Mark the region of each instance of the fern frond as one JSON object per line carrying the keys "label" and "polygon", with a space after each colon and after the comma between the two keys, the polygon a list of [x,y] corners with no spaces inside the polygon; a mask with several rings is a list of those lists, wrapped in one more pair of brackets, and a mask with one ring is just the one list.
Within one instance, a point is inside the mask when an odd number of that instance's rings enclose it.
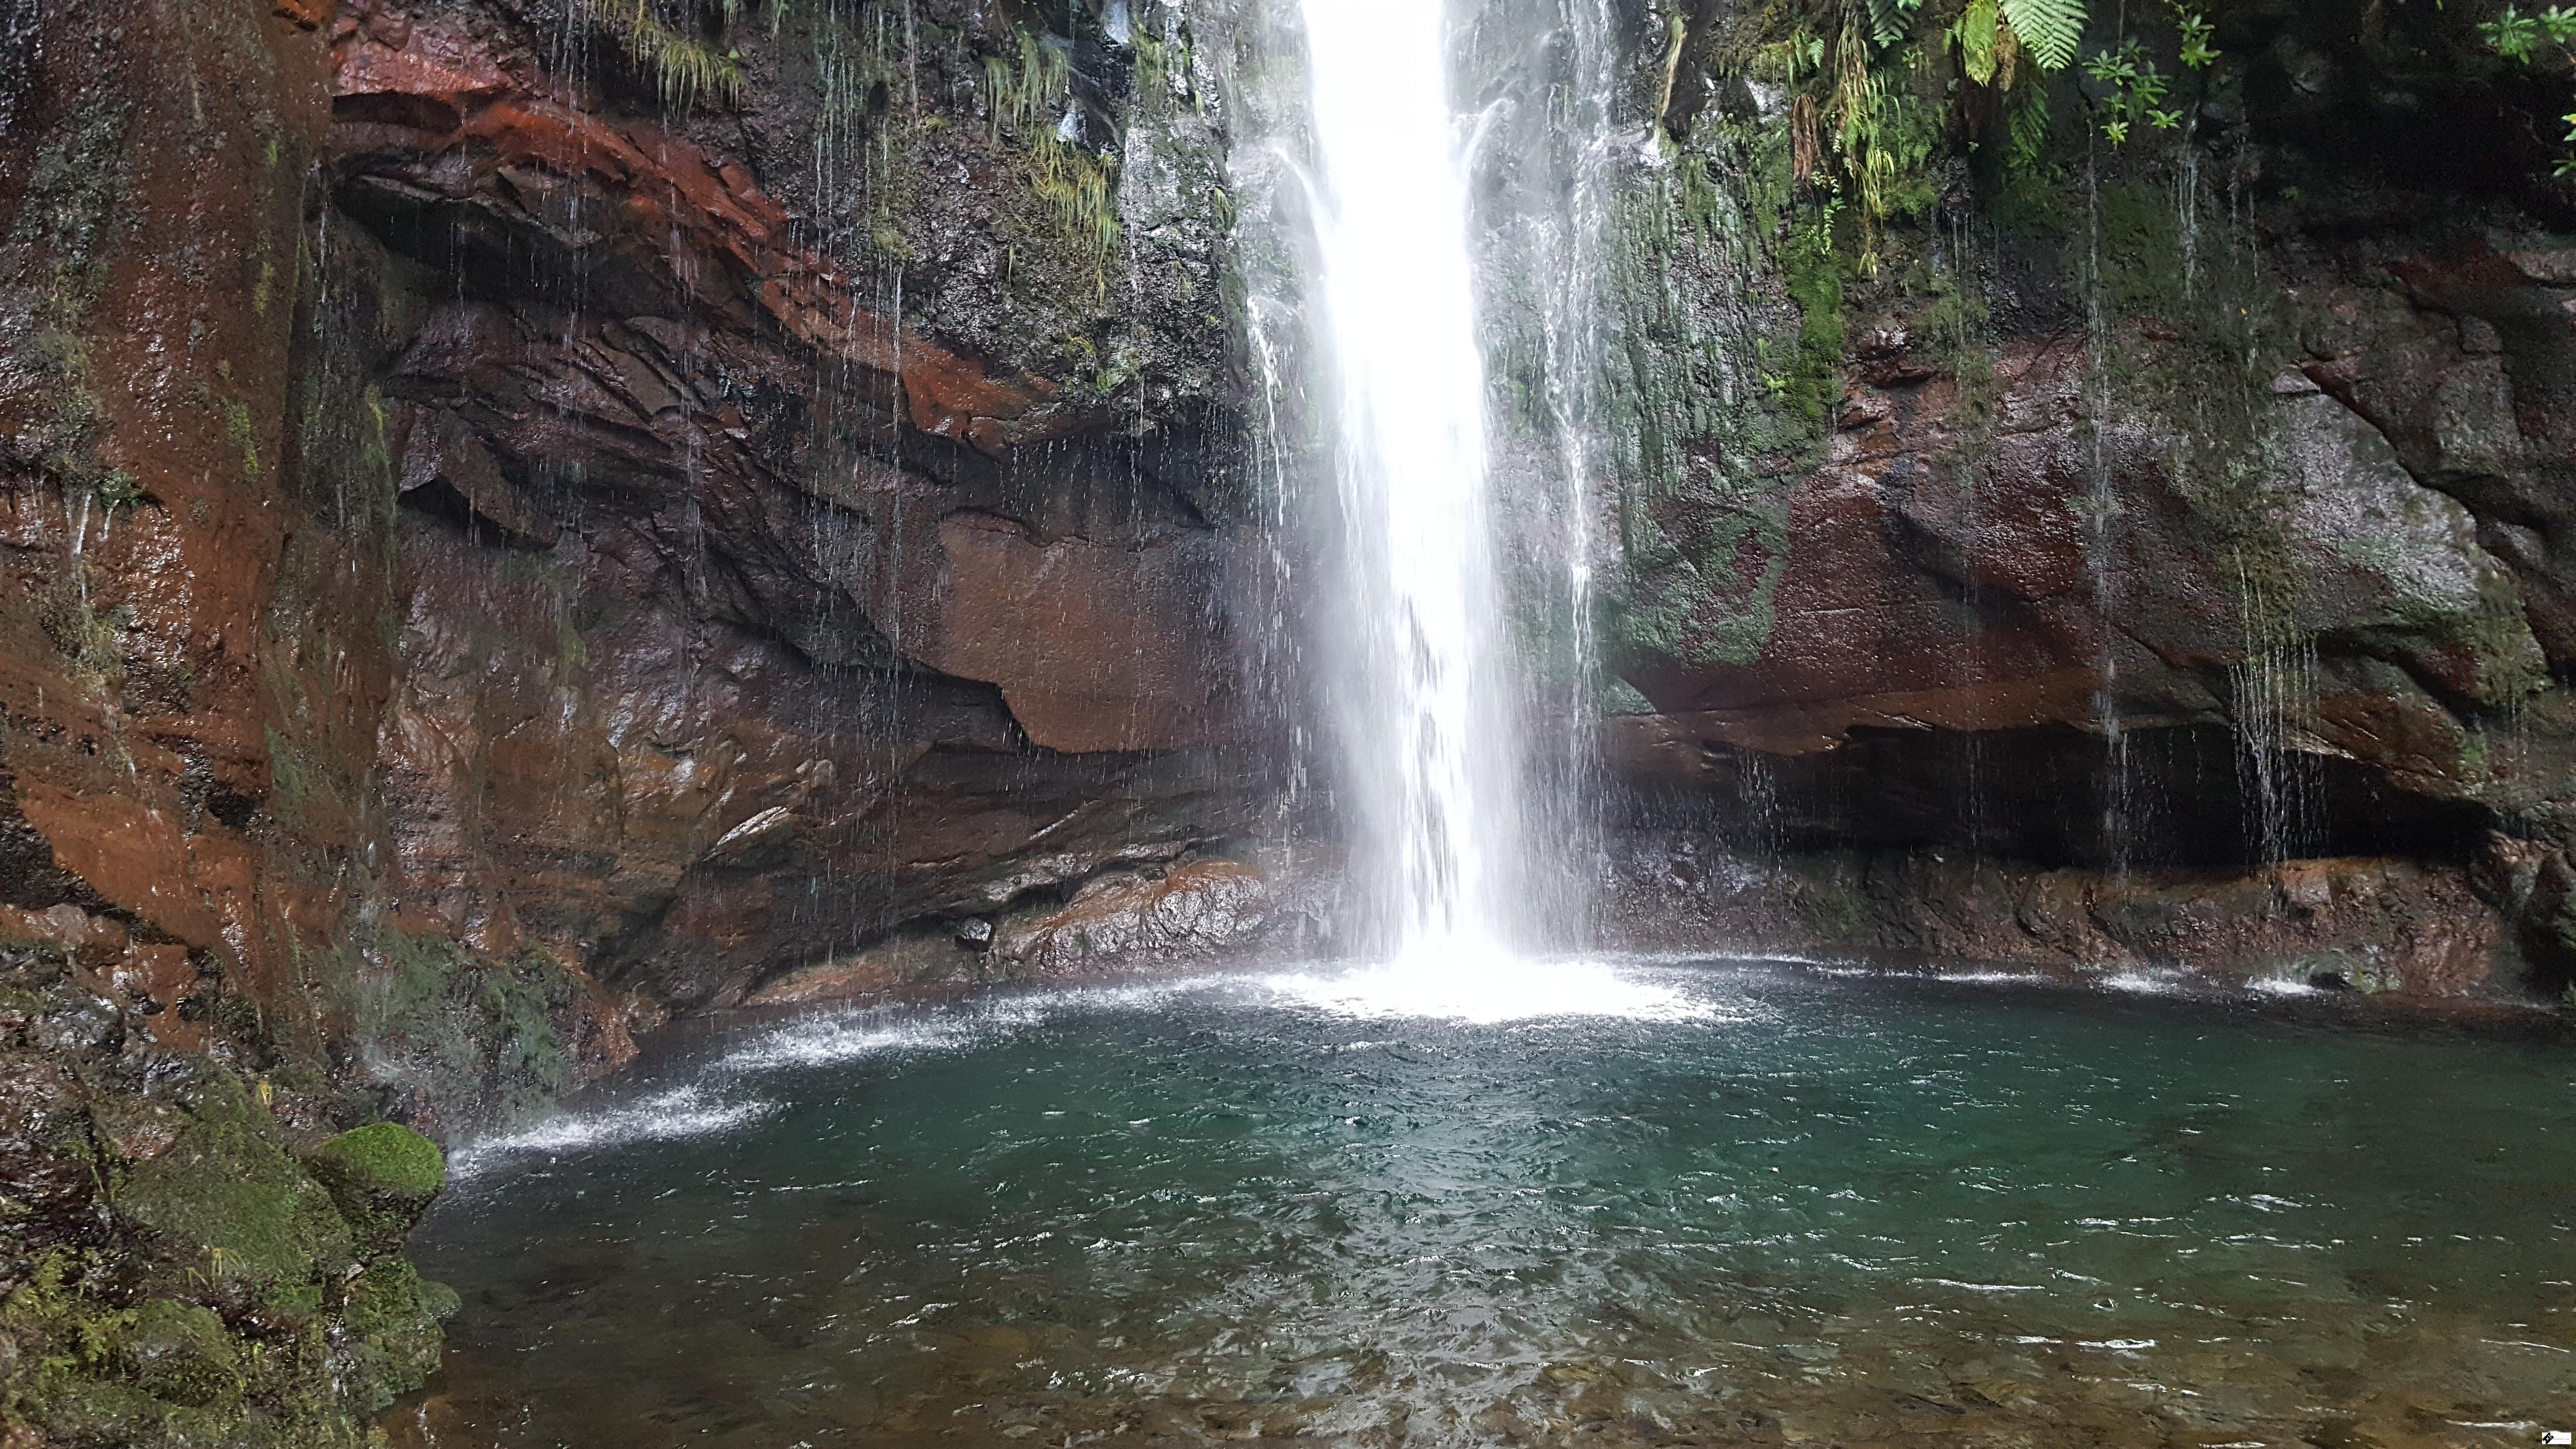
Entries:
{"label": "fern frond", "polygon": [[1904,37],[1921,5],[1922,0],[1867,0],[1866,8],[1874,43],[1882,48],[1895,44]]}
{"label": "fern frond", "polygon": [[2033,87],[2022,94],[2008,116],[2009,165],[2027,172],[2037,166],[2046,150],[2051,123],[2047,93],[2043,87]]}
{"label": "fern frond", "polygon": [[689,110],[703,102],[732,106],[741,99],[747,84],[738,57],[730,51],[720,55],[712,47],[662,22],[646,0],[592,0],[591,13],[632,60],[655,78],[665,107],[676,112]]}
{"label": "fern frond", "polygon": [[2087,20],[2087,0],[1999,0],[2001,12],[2034,62],[2044,71],[2061,70],[2074,60]]}
{"label": "fern frond", "polygon": [[1070,66],[1063,50],[1044,44],[1023,28],[1017,31],[1017,55],[985,58],[983,96],[989,129],[997,141],[1008,135],[1034,136],[1055,124],[1070,89]]}
{"label": "fern frond", "polygon": [[1958,46],[1963,70],[1970,80],[1981,86],[1993,83],[1997,67],[1998,12],[1995,0],[1973,0],[1951,29],[1951,36]]}

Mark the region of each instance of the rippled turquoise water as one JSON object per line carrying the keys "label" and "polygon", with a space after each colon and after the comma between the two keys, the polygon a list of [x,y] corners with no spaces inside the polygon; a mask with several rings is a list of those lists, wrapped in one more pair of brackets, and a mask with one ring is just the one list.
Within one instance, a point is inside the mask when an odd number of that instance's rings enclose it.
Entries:
{"label": "rippled turquoise water", "polygon": [[403,1441],[591,1446],[1134,1442],[1566,1443],[2527,1444],[2576,1419],[2576,1054],[2564,1041],[2363,1029],[2327,1009],[1718,966],[1660,972],[1699,1016],[1486,1026],[1336,1014],[1243,979],[929,1012],[752,1023],[701,1043],[573,1119],[475,1155],[416,1245],[426,1271],[463,1292],[446,1379],[391,1420]]}

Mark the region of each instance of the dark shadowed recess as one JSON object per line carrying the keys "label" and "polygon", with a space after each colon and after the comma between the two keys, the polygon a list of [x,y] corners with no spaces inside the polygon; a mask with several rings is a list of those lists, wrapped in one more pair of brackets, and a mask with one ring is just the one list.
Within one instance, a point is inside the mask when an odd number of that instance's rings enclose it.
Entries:
{"label": "dark shadowed recess", "polygon": [[2259,776],[2233,729],[2204,725],[2130,732],[2118,751],[2100,734],[2063,726],[1969,733],[1943,730],[1856,729],[1840,749],[1795,756],[1760,756],[1712,748],[1707,786],[1686,790],[1639,789],[1622,802],[1627,823],[1643,826],[1701,825],[1741,849],[1793,851],[1849,845],[1960,850],[2045,867],[2240,869],[2265,865],[2268,856],[2393,855],[2432,861],[2465,862],[2495,822],[2492,812],[2474,803],[2408,793],[2375,768],[2347,759],[2300,755],[2275,763],[2274,833],[2267,840]]}

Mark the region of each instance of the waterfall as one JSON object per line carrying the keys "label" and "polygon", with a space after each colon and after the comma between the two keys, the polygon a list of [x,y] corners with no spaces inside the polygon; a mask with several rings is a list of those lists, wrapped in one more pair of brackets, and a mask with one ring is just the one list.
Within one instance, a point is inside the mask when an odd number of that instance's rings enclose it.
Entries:
{"label": "waterfall", "polygon": [[[1449,93],[1457,47],[1440,0],[1301,0],[1311,135],[1312,245],[1306,316],[1327,367],[1338,595],[1310,629],[1335,662],[1332,712],[1342,742],[1339,799],[1360,892],[1375,896],[1357,951],[1382,969],[1288,983],[1307,998],[1364,1013],[1498,1019],[1568,1015],[1675,1016],[1698,1010],[1667,987],[1625,980],[1604,965],[1535,954],[1568,943],[1589,862],[1573,847],[1581,771],[1549,757],[1577,752],[1560,741],[1539,749],[1529,715],[1542,694],[1510,621],[1530,605],[1495,562],[1498,552],[1562,567],[1564,584],[1538,606],[1571,633],[1580,675],[1590,545],[1589,441],[1598,427],[1589,372],[1601,344],[1586,300],[1593,278],[1562,275],[1539,306],[1549,382],[1543,393],[1565,493],[1536,508],[1497,484],[1475,258],[1498,218],[1478,216],[1470,201],[1471,128]],[[1607,61],[1608,11],[1594,6],[1576,16],[1591,127],[1605,130],[1616,69]],[[1563,270],[1606,265],[1578,233],[1607,215],[1599,193],[1582,189],[1539,251]],[[1510,46],[1553,36],[1504,13]],[[1551,534],[1514,538],[1507,523]]]}
{"label": "waterfall", "polygon": [[1389,888],[1378,933],[1392,958],[1418,964],[1492,953],[1506,916],[1500,884],[1520,850],[1513,697],[1505,682],[1491,555],[1484,370],[1476,339],[1463,139],[1447,95],[1447,48],[1441,0],[1303,0],[1319,195],[1316,223],[1321,328],[1334,378],[1338,486],[1351,595],[1345,602],[1352,669],[1341,725],[1363,830],[1363,858]]}

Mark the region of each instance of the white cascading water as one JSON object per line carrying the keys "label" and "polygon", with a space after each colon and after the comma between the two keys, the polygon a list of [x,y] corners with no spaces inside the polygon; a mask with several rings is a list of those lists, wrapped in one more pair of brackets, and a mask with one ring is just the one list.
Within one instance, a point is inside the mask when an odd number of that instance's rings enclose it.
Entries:
{"label": "white cascading water", "polygon": [[1507,728],[1508,704],[1495,691],[1483,372],[1476,341],[1467,229],[1467,187],[1446,95],[1442,0],[1304,0],[1316,139],[1326,210],[1318,223],[1324,320],[1337,379],[1341,498],[1360,595],[1353,614],[1367,662],[1345,729],[1368,760],[1372,800],[1382,817],[1377,843],[1396,878],[1391,923],[1397,959],[1416,963],[1492,950],[1497,855],[1511,850],[1515,821],[1489,732]]}
{"label": "white cascading water", "polygon": [[1517,920],[1516,902],[1545,897],[1526,888],[1519,706],[1492,559],[1484,369],[1477,339],[1465,131],[1450,103],[1444,0],[1302,0],[1319,189],[1320,319],[1334,373],[1339,493],[1350,592],[1339,632],[1350,659],[1341,727],[1362,840],[1356,857],[1384,877],[1377,969],[1327,980],[1297,978],[1303,994],[1343,1008],[1375,1013],[1497,1020],[1554,1015],[1661,1013],[1678,1005],[1669,991],[1621,981],[1597,965],[1527,961],[1513,949],[1542,923]]}

